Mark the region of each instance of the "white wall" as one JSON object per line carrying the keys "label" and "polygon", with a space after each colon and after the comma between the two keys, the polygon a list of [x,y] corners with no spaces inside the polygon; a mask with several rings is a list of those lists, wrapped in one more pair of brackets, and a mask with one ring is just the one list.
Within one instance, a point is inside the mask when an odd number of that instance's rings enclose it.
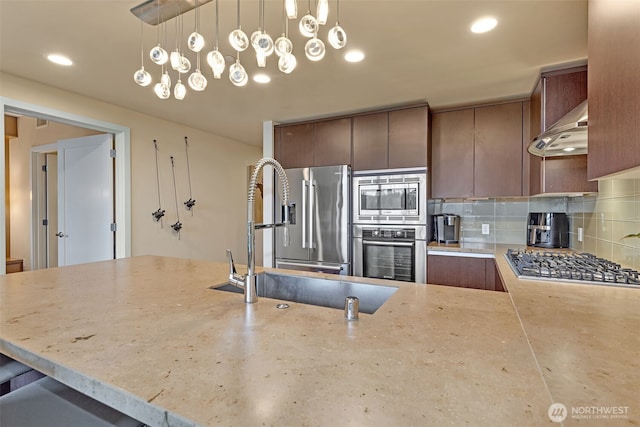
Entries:
{"label": "white wall", "polygon": [[[212,134],[156,118],[120,107],[5,74],[0,74],[0,96],[131,128],[132,255],[150,254],[222,261],[227,247],[233,250],[239,263],[243,263],[246,250],[246,223],[247,167],[255,163],[261,156],[261,147],[247,145]],[[157,209],[156,175],[153,139],[158,139],[162,207],[167,211],[162,228],[153,219],[151,213]],[[192,215],[184,209],[183,202],[189,198],[184,137],[189,137],[193,197],[197,202]],[[176,221],[176,214],[170,156],[175,156],[179,212],[183,227],[179,239],[169,226]],[[261,252],[257,252],[257,260],[261,259]],[[256,245],[261,248],[261,240]]]}

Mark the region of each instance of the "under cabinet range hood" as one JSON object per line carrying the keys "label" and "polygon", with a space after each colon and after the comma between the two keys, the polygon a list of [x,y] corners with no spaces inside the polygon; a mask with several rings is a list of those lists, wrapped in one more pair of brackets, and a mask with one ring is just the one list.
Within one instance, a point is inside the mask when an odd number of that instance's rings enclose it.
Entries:
{"label": "under cabinet range hood", "polygon": [[528,150],[531,154],[542,157],[561,156],[583,154],[587,154],[588,116],[588,102],[585,100],[559,120],[546,131],[534,138],[528,146]]}

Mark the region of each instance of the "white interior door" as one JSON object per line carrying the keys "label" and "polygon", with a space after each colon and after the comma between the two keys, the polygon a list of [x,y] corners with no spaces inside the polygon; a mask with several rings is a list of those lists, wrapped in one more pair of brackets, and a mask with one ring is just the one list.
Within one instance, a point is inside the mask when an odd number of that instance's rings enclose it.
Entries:
{"label": "white interior door", "polygon": [[111,229],[111,225],[114,221],[114,187],[113,183],[114,171],[112,155],[113,138],[111,133],[58,141],[58,265],[63,266],[110,259],[114,258],[114,233]]}

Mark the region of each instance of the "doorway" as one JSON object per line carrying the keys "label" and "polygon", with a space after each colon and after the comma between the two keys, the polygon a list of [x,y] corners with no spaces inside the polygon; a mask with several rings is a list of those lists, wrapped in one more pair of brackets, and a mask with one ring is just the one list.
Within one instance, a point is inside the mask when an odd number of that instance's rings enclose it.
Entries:
{"label": "doorway", "polygon": [[[115,233],[115,241],[113,249],[116,259],[131,256],[131,210],[130,131],[128,127],[118,125],[45,107],[6,98],[0,96],[0,105],[5,113],[29,116],[102,132],[112,134],[115,151],[113,186],[115,206],[113,212],[117,226]],[[5,238],[0,244],[0,256],[6,257],[6,249]],[[6,222],[5,206],[0,206],[0,221]],[[0,176],[0,192],[5,195],[4,176]],[[6,274],[6,263],[0,263],[0,274]],[[33,253],[29,267],[33,269],[34,260],[38,257]],[[0,149],[0,163],[4,163],[4,152]],[[5,124],[0,123],[3,133]],[[32,236],[36,231],[33,227],[31,231]]]}

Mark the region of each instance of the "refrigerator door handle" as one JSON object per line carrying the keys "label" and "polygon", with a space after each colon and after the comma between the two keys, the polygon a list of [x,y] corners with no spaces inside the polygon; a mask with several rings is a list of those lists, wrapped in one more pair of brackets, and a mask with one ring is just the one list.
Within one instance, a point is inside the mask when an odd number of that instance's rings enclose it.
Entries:
{"label": "refrigerator door handle", "polygon": [[308,185],[308,181],[302,179],[302,248],[307,248],[307,242],[306,244],[307,238],[307,207]]}
{"label": "refrigerator door handle", "polygon": [[316,187],[315,182],[310,182],[309,203],[309,248],[314,249],[315,247],[314,240],[314,236],[315,232],[314,225],[315,195],[315,189]]}

